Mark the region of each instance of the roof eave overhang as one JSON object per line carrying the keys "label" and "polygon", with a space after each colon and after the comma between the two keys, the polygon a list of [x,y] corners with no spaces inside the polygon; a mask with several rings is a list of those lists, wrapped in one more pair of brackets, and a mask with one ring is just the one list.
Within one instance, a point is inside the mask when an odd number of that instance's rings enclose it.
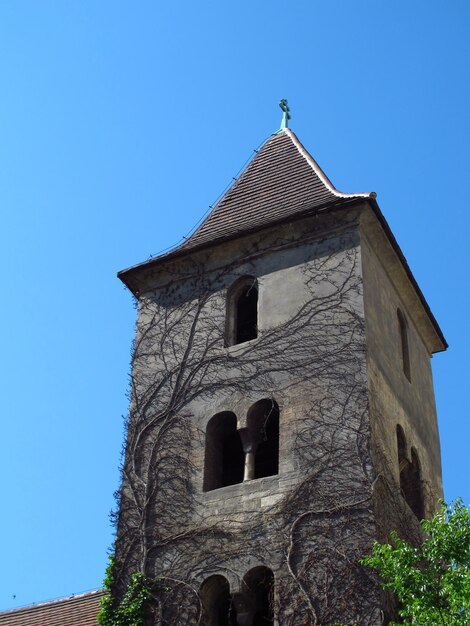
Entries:
{"label": "roof eave overhang", "polygon": [[421,303],[432,325],[441,344],[441,348],[433,350],[433,353],[442,352],[448,348],[448,344],[439,325],[432,312],[415,278],[397,241],[377,202],[375,192],[367,196],[363,195],[349,198],[338,198],[337,202],[329,202],[321,207],[316,207],[288,218],[284,217],[274,221],[267,225],[265,224],[194,246],[189,248],[183,245],[165,254],[118,272],[117,276],[135,296],[139,297],[140,292],[138,284],[138,276],[144,271],[155,269],[165,263],[208,249],[215,247],[225,242],[252,234],[288,222],[297,221],[312,215],[321,214],[366,203],[371,207],[386,235]]}
{"label": "roof eave overhang", "polygon": [[253,234],[288,222],[292,222],[301,220],[312,215],[321,214],[340,209],[351,207],[355,205],[362,204],[368,199],[363,196],[358,196],[347,198],[340,198],[335,202],[330,201],[324,205],[310,209],[289,217],[284,216],[267,224],[261,224],[251,228],[235,233],[193,246],[187,247],[183,244],[168,252],[148,260],[125,269],[118,272],[117,276],[134,295],[138,298],[140,292],[136,283],[136,280],[139,274],[150,269],[154,269],[170,261],[173,261],[217,246],[226,242]]}

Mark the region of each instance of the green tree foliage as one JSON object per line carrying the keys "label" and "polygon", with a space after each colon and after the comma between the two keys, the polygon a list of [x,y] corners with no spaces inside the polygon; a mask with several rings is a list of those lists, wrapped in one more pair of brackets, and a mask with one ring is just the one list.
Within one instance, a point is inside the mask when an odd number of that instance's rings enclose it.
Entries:
{"label": "green tree foliage", "polygon": [[442,508],[432,519],[421,522],[425,538],[420,546],[416,547],[400,539],[397,533],[391,533],[391,544],[375,544],[372,555],[365,558],[362,563],[378,570],[384,588],[392,590],[399,601],[402,624],[422,626],[470,626],[470,517],[468,508],[464,506],[461,500],[457,500],[454,505],[448,506],[443,503]]}

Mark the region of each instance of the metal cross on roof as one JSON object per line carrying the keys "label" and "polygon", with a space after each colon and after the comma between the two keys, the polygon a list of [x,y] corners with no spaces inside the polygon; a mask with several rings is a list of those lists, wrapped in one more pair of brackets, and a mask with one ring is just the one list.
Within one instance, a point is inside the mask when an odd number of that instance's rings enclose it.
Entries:
{"label": "metal cross on roof", "polygon": [[291,119],[290,110],[288,103],[286,99],[281,99],[280,103],[279,104],[280,107],[283,112],[283,118],[282,118],[280,130],[282,130],[288,128],[288,120],[290,120]]}

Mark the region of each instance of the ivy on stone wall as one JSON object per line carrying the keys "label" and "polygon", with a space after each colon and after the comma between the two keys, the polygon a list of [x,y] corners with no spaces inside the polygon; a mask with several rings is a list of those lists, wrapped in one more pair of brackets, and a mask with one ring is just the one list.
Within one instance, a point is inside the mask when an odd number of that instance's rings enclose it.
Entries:
{"label": "ivy on stone wall", "polygon": [[100,626],[145,626],[146,619],[151,611],[151,604],[154,592],[164,590],[157,580],[150,579],[140,572],[133,573],[121,602],[118,602],[114,596],[115,580],[115,557],[110,555],[103,586],[104,593],[100,603],[100,610],[97,619]]}

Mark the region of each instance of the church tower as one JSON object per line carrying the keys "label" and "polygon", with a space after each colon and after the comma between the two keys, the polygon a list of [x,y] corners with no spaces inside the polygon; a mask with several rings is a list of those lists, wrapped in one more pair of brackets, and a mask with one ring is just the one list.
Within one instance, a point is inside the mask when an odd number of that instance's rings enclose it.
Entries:
{"label": "church tower", "polygon": [[372,193],[339,193],[287,125],[287,109],[281,130],[268,138],[236,181],[191,236],[174,250],[119,273],[120,278],[138,300],[138,316],[132,366],[131,397],[116,544],[118,588],[122,590],[133,571],[160,578],[169,589],[158,596],[149,623],[171,626],[293,626],[344,623],[364,626],[385,624],[394,611],[388,597],[379,590],[372,572],[358,564],[376,539],[383,540],[392,528],[411,540],[420,534],[418,519],[432,514],[442,493],[439,440],[430,362],[431,354],[447,349],[446,342]]}

